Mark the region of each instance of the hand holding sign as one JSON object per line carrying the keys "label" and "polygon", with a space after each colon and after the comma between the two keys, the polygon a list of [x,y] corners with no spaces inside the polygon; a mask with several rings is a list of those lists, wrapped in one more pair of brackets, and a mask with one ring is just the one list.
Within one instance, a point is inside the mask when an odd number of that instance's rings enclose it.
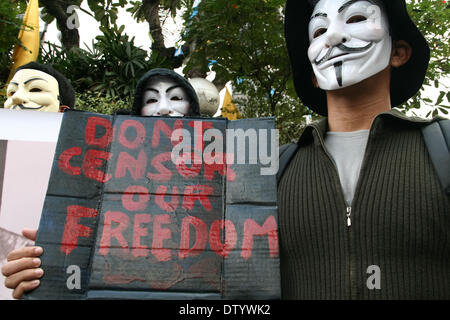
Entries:
{"label": "hand holding sign", "polygon": [[[43,274],[43,270],[39,268],[41,261],[37,257],[41,255],[43,251],[41,247],[24,247],[11,251],[8,255],[7,259],[8,261],[2,268],[2,273],[5,277],[5,287],[13,290],[12,296],[16,299],[20,299],[24,292],[35,289],[39,284],[39,278],[41,278]],[[28,239],[34,241],[36,240],[36,235],[38,230],[32,229],[23,229],[22,234]]]}

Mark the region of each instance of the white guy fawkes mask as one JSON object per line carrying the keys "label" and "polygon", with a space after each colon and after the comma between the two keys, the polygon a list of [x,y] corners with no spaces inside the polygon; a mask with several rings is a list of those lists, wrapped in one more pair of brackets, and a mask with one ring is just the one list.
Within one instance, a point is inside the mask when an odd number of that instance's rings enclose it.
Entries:
{"label": "white guy fawkes mask", "polygon": [[309,25],[310,46],[308,50],[308,55],[320,88],[324,90],[334,90],[350,86],[360,82],[384,70],[389,64],[392,46],[392,40],[389,34],[389,24],[385,10],[381,2],[377,0],[320,0],[315,7]]}
{"label": "white guy fawkes mask", "polygon": [[170,78],[162,76],[154,76],[147,83],[144,91],[141,111],[141,115],[146,116],[162,116],[166,115],[171,116],[184,116],[188,114],[190,106],[188,95],[185,89]]}
{"label": "white guy fawkes mask", "polygon": [[58,112],[60,108],[59,95],[59,90],[58,81],[52,76],[42,71],[31,69],[22,69],[17,71],[7,87],[7,99],[4,104],[4,109],[25,110],[31,110],[47,112]]}

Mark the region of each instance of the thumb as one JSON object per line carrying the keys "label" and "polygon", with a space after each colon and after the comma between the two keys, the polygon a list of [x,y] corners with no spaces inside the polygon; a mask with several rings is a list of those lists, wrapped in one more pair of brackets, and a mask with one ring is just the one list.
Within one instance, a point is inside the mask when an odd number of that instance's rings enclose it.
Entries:
{"label": "thumb", "polygon": [[28,239],[34,241],[36,240],[37,231],[39,230],[35,229],[32,229],[24,228],[22,231],[23,236],[24,236]]}

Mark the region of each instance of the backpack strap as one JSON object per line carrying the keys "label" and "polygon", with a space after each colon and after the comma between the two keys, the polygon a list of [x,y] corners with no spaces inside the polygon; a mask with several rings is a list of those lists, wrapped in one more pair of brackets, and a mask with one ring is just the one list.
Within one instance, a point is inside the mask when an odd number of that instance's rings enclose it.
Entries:
{"label": "backpack strap", "polygon": [[450,120],[445,119],[437,121],[423,127],[422,131],[427,148],[431,159],[442,186],[447,195],[450,195]]}
{"label": "backpack strap", "polygon": [[298,148],[298,144],[296,143],[290,143],[284,145],[280,147],[279,156],[279,169],[277,175],[277,184],[280,182],[284,172],[297,150]]}

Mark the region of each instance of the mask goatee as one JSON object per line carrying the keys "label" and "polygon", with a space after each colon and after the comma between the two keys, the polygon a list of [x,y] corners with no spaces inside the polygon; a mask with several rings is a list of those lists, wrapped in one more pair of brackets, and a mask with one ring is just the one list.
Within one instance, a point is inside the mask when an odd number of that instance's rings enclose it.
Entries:
{"label": "mask goatee", "polygon": [[337,81],[339,86],[341,87],[343,86],[342,73],[342,66],[343,62],[341,61],[339,61],[334,64],[336,76]]}

